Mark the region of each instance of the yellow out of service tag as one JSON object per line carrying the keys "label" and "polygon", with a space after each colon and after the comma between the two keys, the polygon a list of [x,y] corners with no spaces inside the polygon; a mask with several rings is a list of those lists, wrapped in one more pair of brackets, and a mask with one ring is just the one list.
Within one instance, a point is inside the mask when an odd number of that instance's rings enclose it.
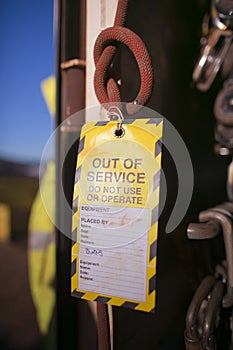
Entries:
{"label": "yellow out of service tag", "polygon": [[142,119],[126,120],[122,126],[124,133],[121,138],[116,138],[116,122],[91,122],[84,125],[82,129],[79,145],[73,199],[73,220],[72,225],[73,235],[71,273],[71,295],[84,299],[91,300],[148,312],[154,312],[156,300],[156,261],[161,161],[161,144],[163,128],[163,118],[153,118],[151,119]]}

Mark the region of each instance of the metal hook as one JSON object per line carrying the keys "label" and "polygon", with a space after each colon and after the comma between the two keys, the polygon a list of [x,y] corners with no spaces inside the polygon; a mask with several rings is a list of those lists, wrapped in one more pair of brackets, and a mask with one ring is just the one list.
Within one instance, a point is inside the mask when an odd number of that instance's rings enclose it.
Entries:
{"label": "metal hook", "polygon": [[202,337],[201,341],[202,349],[211,350],[215,350],[216,348],[214,333],[214,330],[216,323],[218,315],[219,309],[221,307],[221,303],[224,291],[224,285],[221,281],[217,281],[214,286],[213,289],[210,294],[210,298],[206,309],[205,316],[202,329]]}
{"label": "metal hook", "polygon": [[200,222],[207,222],[210,220],[215,220],[219,222],[222,228],[226,256],[227,266],[227,291],[226,295],[224,295],[222,303],[223,303],[223,307],[229,307],[233,305],[233,239],[232,220],[225,213],[219,212],[215,209],[216,210],[210,210],[204,211],[199,214],[199,218]]}
{"label": "metal hook", "polygon": [[221,263],[216,265],[215,270],[215,277],[218,278],[220,277],[223,283],[226,283],[227,281],[227,277],[226,260],[223,260]]}
{"label": "metal hook", "polygon": [[[200,56],[196,65],[193,72],[193,77],[192,75],[193,80],[196,84],[199,90],[205,91],[209,89],[213,82],[218,72],[221,67],[223,60],[229,50],[232,39],[232,30],[221,30],[215,27],[210,33],[203,48],[202,48]],[[221,43],[221,47],[219,47]]]}
{"label": "metal hook", "polygon": [[220,211],[218,210],[220,209],[224,210],[224,213],[233,219],[233,203],[229,202],[225,202],[217,206],[212,209],[216,210]]}
{"label": "metal hook", "polygon": [[193,297],[188,309],[186,317],[186,322],[185,339],[186,349],[188,350],[195,349],[199,349],[198,345],[200,340],[200,336],[198,330],[198,318],[200,310],[201,307],[204,300],[206,300],[216,281],[214,277],[210,275],[207,275],[202,281],[198,287]]}
{"label": "metal hook", "polygon": [[209,220],[208,222],[198,223],[190,223],[188,226],[187,231],[187,235],[189,239],[210,239],[216,237],[220,232],[220,227],[219,223],[215,220]]}

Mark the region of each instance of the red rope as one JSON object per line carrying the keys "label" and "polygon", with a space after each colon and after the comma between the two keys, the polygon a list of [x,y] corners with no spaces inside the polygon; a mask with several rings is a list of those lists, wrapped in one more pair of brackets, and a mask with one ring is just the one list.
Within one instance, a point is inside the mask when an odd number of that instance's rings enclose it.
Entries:
{"label": "red rope", "polygon": [[120,103],[121,99],[119,87],[113,78],[110,78],[107,82],[107,72],[117,48],[113,45],[119,42],[124,44],[132,51],[137,63],[141,80],[141,85],[136,98],[132,102],[127,104],[127,110],[128,114],[133,114],[138,109],[137,105],[144,105],[150,97],[153,85],[153,73],[152,64],[146,47],[141,38],[128,28],[123,27],[125,21],[128,4],[128,0],[119,0],[114,22],[114,26],[103,30],[99,35],[96,40],[94,48],[94,59],[96,67],[94,78],[94,85],[96,96],[101,104],[112,104],[113,101],[115,105]]}
{"label": "red rope", "polygon": [[[94,85],[96,96],[101,104],[116,105],[120,107],[120,103],[121,99],[119,87],[113,78],[110,78],[107,82],[107,72],[117,48],[114,45],[119,42],[124,44],[132,51],[137,63],[141,79],[141,85],[137,96],[133,102],[127,104],[126,106],[128,114],[134,114],[141,106],[145,104],[150,97],[153,85],[153,73],[151,61],[146,47],[141,38],[128,28],[123,27],[125,21],[128,5],[128,0],[119,0],[114,22],[114,26],[103,30],[99,35],[96,40],[94,48],[94,59],[96,67],[94,78]],[[108,310],[106,305],[97,302],[98,330],[98,346],[99,350],[110,350],[110,336]]]}
{"label": "red rope", "polygon": [[105,304],[100,303],[102,302],[97,302],[97,311],[98,331],[98,350],[109,350],[111,349],[110,340],[110,330],[109,325],[108,306]]}

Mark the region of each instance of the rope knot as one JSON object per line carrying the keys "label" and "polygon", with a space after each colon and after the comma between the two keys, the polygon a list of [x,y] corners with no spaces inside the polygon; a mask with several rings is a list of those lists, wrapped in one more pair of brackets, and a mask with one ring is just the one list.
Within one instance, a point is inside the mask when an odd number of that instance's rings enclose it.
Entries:
{"label": "rope knot", "polygon": [[131,30],[122,26],[125,20],[128,1],[124,0],[119,0],[117,11],[113,27],[106,28],[97,37],[94,47],[94,60],[96,68],[94,76],[94,85],[96,96],[101,104],[116,105],[120,108],[120,103],[121,99],[119,86],[118,85],[113,78],[107,79],[107,73],[116,51],[116,43],[122,43],[130,49],[134,56],[137,63],[140,75],[141,83],[138,93],[135,99],[126,105],[127,113],[129,114],[133,114],[143,105],[147,102],[151,94],[153,85],[153,72],[151,60],[149,54],[145,45],[141,38]]}

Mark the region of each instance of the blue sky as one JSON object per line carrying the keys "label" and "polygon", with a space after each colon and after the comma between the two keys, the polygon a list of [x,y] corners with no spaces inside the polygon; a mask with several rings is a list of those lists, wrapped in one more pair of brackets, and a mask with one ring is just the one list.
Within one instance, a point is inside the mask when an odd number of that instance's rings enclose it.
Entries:
{"label": "blue sky", "polygon": [[0,0],[0,113],[0,156],[11,160],[26,161],[39,161],[44,147],[52,131],[52,122],[40,88],[41,81],[54,73],[55,61],[55,49],[53,27],[53,0]]}

